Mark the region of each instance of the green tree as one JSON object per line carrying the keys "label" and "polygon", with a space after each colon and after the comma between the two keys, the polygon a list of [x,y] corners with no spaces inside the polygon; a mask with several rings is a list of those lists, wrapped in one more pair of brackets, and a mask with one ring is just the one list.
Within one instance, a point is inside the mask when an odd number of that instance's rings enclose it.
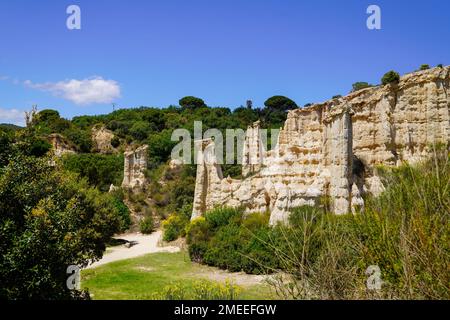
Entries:
{"label": "green tree", "polygon": [[11,131],[0,129],[0,169],[6,165],[7,165],[9,157],[11,154],[12,145],[13,141],[13,137]]}
{"label": "green tree", "polygon": [[264,105],[269,109],[277,110],[281,111],[285,111],[297,108],[297,104],[292,100],[284,96],[276,95],[278,96],[273,96],[268,99],[264,102]]}
{"label": "green tree", "polygon": [[398,83],[400,80],[400,75],[396,72],[392,70],[390,71],[389,71],[385,74],[384,75],[381,80],[383,85],[386,85],[392,83]]}
{"label": "green tree", "polygon": [[98,190],[90,188],[85,182],[76,180],[73,175],[62,172],[49,164],[49,159],[24,156],[18,152],[0,174],[0,299],[64,299],[89,297],[78,291],[70,291],[66,285],[68,266],[73,265],[84,267],[91,261],[100,259],[105,249],[105,244],[119,228],[118,214],[111,200],[111,195],[101,194]]}
{"label": "green tree", "polygon": [[65,169],[76,173],[82,177],[86,178],[89,184],[98,188],[103,191],[108,191],[111,184],[119,185],[123,177],[123,155],[117,155],[87,154],[70,154],[72,155],[67,155],[61,160]]}
{"label": "green tree", "polygon": [[34,121],[39,123],[44,122],[46,123],[60,119],[60,115],[58,111],[49,109],[45,109],[37,113],[36,117],[35,117]]}
{"label": "green tree", "polygon": [[150,125],[147,122],[143,121],[139,121],[134,123],[130,129],[130,133],[135,140],[141,141],[147,138],[151,129]]}
{"label": "green tree", "polygon": [[193,96],[186,96],[179,100],[179,105],[184,108],[189,109],[194,109],[203,107],[207,107],[206,106],[205,102],[201,99]]}
{"label": "green tree", "polygon": [[430,66],[427,64],[423,64],[421,65],[419,70],[421,71],[430,69]]}
{"label": "green tree", "polygon": [[171,152],[173,148],[176,144],[176,142],[171,141],[171,130],[165,130],[157,134],[152,134],[147,140],[147,144],[149,145],[150,165],[156,165],[165,162],[169,159]]}

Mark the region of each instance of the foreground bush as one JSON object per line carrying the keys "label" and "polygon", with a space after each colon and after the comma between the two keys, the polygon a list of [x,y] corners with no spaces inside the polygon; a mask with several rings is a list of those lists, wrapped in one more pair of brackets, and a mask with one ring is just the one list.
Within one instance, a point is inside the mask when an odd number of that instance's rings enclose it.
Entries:
{"label": "foreground bush", "polygon": [[140,232],[143,234],[150,234],[154,231],[155,227],[154,224],[154,220],[151,214],[146,216],[139,222]]}
{"label": "foreground bush", "polygon": [[78,291],[70,291],[66,286],[68,266],[73,265],[84,267],[90,262],[101,258],[105,249],[105,244],[120,227],[120,214],[114,205],[112,196],[100,193],[97,189],[91,188],[84,180],[78,181],[74,176],[49,165],[50,159],[25,156],[19,152],[11,157],[7,165],[0,170],[0,298],[7,299],[64,299],[89,297]]}
{"label": "foreground bush", "polygon": [[[433,159],[416,167],[407,165],[383,172],[386,190],[380,197],[368,199],[364,212],[354,215],[338,216],[325,214],[316,209],[301,208],[291,218],[296,220],[294,228],[277,226],[285,241],[285,245],[271,246],[273,254],[277,256],[285,273],[283,277],[275,277],[272,283],[279,295],[286,298],[349,299],[373,298],[432,299],[448,299],[450,295],[450,274],[448,270],[450,263],[449,229],[450,195],[450,169],[448,155],[440,154]],[[381,272],[382,290],[368,290],[366,283],[369,276],[366,272],[369,266],[378,266]],[[279,241],[279,237],[270,242]]]}
{"label": "foreground bush", "polygon": [[189,246],[189,254],[192,261],[199,262],[231,271],[244,271],[248,273],[259,274],[269,272],[274,270],[279,266],[275,256],[268,249],[265,242],[273,231],[268,226],[269,215],[265,214],[255,213],[244,216],[243,210],[235,208],[217,208],[206,213],[205,217],[201,217],[196,219],[189,224],[187,228],[187,243]]}
{"label": "foreground bush", "polygon": [[185,286],[178,284],[170,285],[163,288],[162,291],[153,295],[153,299],[158,300],[234,300],[238,299],[242,289],[239,287],[228,281],[224,284],[205,281],[197,281],[190,287]]}
{"label": "foreground bush", "polygon": [[184,215],[179,215],[173,214],[166,220],[162,223],[163,231],[163,240],[166,241],[173,241],[180,237],[184,237],[185,235],[185,228],[189,221],[188,220]]}

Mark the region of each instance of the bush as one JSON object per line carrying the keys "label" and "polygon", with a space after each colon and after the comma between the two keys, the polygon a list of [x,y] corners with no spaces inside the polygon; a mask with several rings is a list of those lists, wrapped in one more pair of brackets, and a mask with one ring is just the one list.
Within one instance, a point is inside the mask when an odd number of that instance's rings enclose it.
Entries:
{"label": "bush", "polygon": [[259,274],[274,271],[278,266],[273,255],[267,247],[273,245],[272,230],[268,226],[269,214],[252,213],[242,219],[242,210],[231,208],[219,208],[206,213],[206,219],[202,217],[195,220],[187,227],[187,242],[189,246],[189,253],[192,260],[232,271],[239,271],[243,270],[248,273]]}
{"label": "bush", "polygon": [[262,228],[266,227],[269,223],[270,216],[270,212],[262,213],[257,212],[255,213],[251,213],[245,216],[245,217],[242,222],[242,226],[247,229],[253,231]]}
{"label": "bush", "polygon": [[212,228],[216,228],[227,225],[230,223],[239,223],[242,218],[243,213],[242,209],[237,208],[219,207],[208,212],[204,215],[206,219]]}
{"label": "bush", "polygon": [[188,224],[186,228],[186,241],[189,246],[188,250],[189,252],[190,259],[195,262],[202,262],[205,253],[208,248],[208,243],[212,232],[211,227],[204,217],[200,217],[195,219]]}
{"label": "bush", "polygon": [[45,155],[52,147],[50,143],[45,140],[39,138],[32,141],[29,151],[29,154],[37,157],[41,157]]}
{"label": "bush", "polygon": [[227,280],[224,284],[207,281],[195,281],[191,287],[187,287],[186,285],[179,284],[175,284],[164,287],[162,291],[153,295],[153,299],[160,300],[237,300],[242,289]]}
{"label": "bush", "polygon": [[352,85],[352,92],[354,92],[367,88],[372,87],[372,85],[366,82],[357,82]]}
{"label": "bush", "polygon": [[221,227],[211,239],[203,259],[204,263],[234,272],[235,271],[241,271],[243,267],[243,244],[247,239],[244,238],[244,234],[242,234],[241,229],[237,224],[230,224]]}
{"label": "bush", "polygon": [[430,69],[430,66],[427,64],[423,64],[421,65],[419,70],[421,70],[421,71]]}
{"label": "bush", "polygon": [[[336,216],[322,213],[314,209],[299,208],[294,211],[291,217],[292,227],[277,227],[278,232],[282,233],[281,245],[271,246],[272,254],[277,256],[282,268],[288,276],[271,283],[284,298],[351,299],[383,298],[418,299],[449,299],[450,274],[446,271],[450,262],[450,248],[448,238],[449,231],[450,193],[448,182],[450,178],[450,164],[446,150],[433,159],[414,167],[407,165],[393,169],[380,171],[384,178],[384,183],[387,187],[380,197],[367,199],[364,212],[356,215]],[[366,291],[366,269],[373,264],[381,269],[382,290],[374,291]]]}
{"label": "bush", "polygon": [[120,146],[120,139],[116,136],[115,136],[111,139],[111,143],[112,147],[116,148]]}
{"label": "bush", "polygon": [[264,274],[271,273],[278,270],[281,267],[277,256],[272,253],[272,248],[280,248],[280,241],[279,234],[277,234],[275,229],[267,225],[265,225],[250,233],[249,241],[244,242],[243,253],[244,259],[242,268],[246,273],[253,274]]}
{"label": "bush", "polygon": [[147,215],[141,220],[139,225],[140,229],[140,232],[143,234],[151,234],[154,230],[154,221],[152,215]]}
{"label": "bush", "polygon": [[128,230],[131,225],[131,220],[130,213],[128,208],[123,201],[123,200],[117,197],[113,197],[113,204],[117,210],[120,217],[121,222],[120,225],[120,231],[123,232],[127,230]]}
{"label": "bush", "polygon": [[63,165],[65,169],[74,172],[87,179],[90,184],[97,187],[104,192],[108,191],[111,184],[120,185],[123,178],[123,155],[112,155],[90,154],[71,154],[63,157]]}
{"label": "bush", "polygon": [[163,231],[163,240],[166,241],[173,241],[179,238],[180,237],[184,237],[185,235],[185,230],[186,226],[189,222],[184,215],[182,215],[172,214],[169,218],[162,223]]}
{"label": "bush", "polygon": [[439,68],[443,68],[443,64],[438,64],[437,67]]}
{"label": "bush", "polygon": [[392,83],[398,83],[400,80],[400,75],[396,72],[392,70],[383,75],[382,80],[381,80],[383,85],[386,85]]}

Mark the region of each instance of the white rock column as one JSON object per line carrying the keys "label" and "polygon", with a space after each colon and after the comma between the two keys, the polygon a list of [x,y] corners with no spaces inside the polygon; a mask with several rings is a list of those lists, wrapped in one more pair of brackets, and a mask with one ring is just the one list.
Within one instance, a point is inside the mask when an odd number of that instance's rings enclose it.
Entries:
{"label": "white rock column", "polygon": [[332,200],[332,209],[335,214],[343,214],[351,212],[352,186],[352,124],[350,111],[346,110],[339,115],[336,115],[327,125],[329,143],[330,169],[330,188],[329,192]]}

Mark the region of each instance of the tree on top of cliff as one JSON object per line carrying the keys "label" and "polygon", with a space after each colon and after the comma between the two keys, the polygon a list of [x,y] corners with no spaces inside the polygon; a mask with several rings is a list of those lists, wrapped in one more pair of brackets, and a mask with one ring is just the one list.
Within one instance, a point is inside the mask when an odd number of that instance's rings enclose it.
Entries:
{"label": "tree on top of cliff", "polygon": [[265,101],[264,104],[267,108],[275,110],[285,111],[294,109],[298,107],[296,103],[292,100],[284,96],[276,95],[278,96],[273,96]]}
{"label": "tree on top of cliff", "polygon": [[367,82],[354,82],[356,83],[352,84],[352,92],[354,92],[367,88],[374,86],[372,85]]}
{"label": "tree on top of cliff", "polygon": [[400,80],[400,75],[396,72],[392,70],[388,72],[382,77],[382,84],[384,85],[392,83],[398,83]]}
{"label": "tree on top of cliff", "polygon": [[187,96],[179,100],[179,105],[184,108],[193,109],[199,108],[202,107],[206,107],[206,106],[205,102],[201,99],[193,96]]}

